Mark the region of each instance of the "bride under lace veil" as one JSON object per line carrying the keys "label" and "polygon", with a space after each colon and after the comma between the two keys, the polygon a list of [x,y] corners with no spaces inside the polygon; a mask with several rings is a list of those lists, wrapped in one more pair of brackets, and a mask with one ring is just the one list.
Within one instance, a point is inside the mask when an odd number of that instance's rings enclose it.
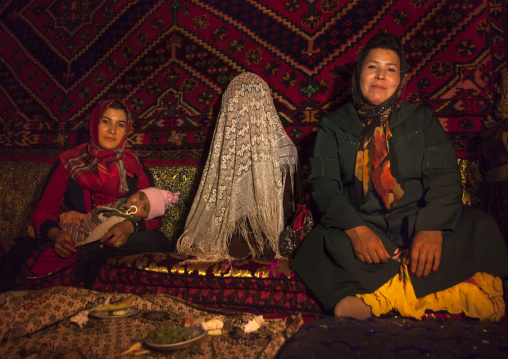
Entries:
{"label": "bride under lace veil", "polygon": [[231,258],[228,253],[228,248],[235,232],[246,238],[252,257],[257,258],[263,255],[264,249],[269,248],[279,259],[279,238],[284,226],[283,194],[286,187],[286,180],[291,182],[291,190],[295,194],[298,157],[296,148],[285,132],[273,103],[269,87],[264,80],[252,73],[242,73],[233,79],[225,91],[210,150],[200,183],[187,219],[184,231],[177,243],[177,252],[206,260]]}

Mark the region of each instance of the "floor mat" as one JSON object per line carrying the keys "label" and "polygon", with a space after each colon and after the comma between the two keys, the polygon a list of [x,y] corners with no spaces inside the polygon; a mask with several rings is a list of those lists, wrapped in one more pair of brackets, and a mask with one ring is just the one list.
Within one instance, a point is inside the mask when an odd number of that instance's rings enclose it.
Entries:
{"label": "floor mat", "polygon": [[[245,334],[243,327],[255,317],[251,314],[210,310],[165,294],[148,294],[137,297],[132,305],[137,309],[134,315],[115,318],[103,318],[89,317],[88,321],[81,327],[69,319],[110,299],[113,303],[129,294],[111,294],[76,288],[53,287],[49,289],[35,291],[9,292],[0,294],[0,358],[114,358],[137,342],[143,342],[147,335],[163,321],[180,327],[185,317],[190,317],[196,321],[201,320],[220,319],[224,322],[223,334],[216,336],[207,335],[197,346],[171,353],[171,358],[209,358],[213,357],[234,358],[273,358],[286,341],[301,327],[303,320],[300,314],[278,319],[266,319],[261,327],[255,332]],[[169,353],[149,351],[142,358],[164,357]],[[121,356],[128,358],[133,356]]]}
{"label": "floor mat", "polygon": [[508,358],[508,321],[491,322],[472,320],[446,319],[442,320],[434,319],[419,321],[397,317],[393,318],[372,318],[362,321],[349,318],[337,318],[325,316],[317,319],[307,324],[289,339],[277,359],[316,358],[469,358]]}

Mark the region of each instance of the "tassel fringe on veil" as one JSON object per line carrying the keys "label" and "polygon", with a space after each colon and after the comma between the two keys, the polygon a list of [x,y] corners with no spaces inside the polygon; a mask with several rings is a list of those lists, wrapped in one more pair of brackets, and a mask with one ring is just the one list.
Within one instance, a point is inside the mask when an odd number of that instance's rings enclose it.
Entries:
{"label": "tassel fringe on veil", "polygon": [[294,194],[296,185],[295,180],[298,158],[296,147],[285,132],[273,103],[268,85],[257,75],[250,73],[243,73],[232,80],[224,94],[208,158],[204,168],[199,187],[186,222],[184,231],[177,244],[178,252],[208,260],[229,258],[228,249],[233,234],[237,229],[245,239],[250,231],[251,243],[247,243],[254,258],[260,256],[266,243],[279,258],[279,237],[284,227],[283,196],[286,179],[290,179]]}

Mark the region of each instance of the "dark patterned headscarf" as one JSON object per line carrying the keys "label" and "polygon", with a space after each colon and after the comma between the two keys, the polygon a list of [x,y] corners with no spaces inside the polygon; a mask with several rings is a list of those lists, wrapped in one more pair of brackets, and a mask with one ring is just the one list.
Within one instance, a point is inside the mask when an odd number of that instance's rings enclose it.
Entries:
{"label": "dark patterned headscarf", "polygon": [[[400,107],[407,80],[408,68],[400,40],[392,34],[381,33],[374,36],[360,53],[358,57],[355,71],[353,75],[352,90],[353,104],[356,108],[363,127],[357,152],[355,173],[357,197],[363,202],[368,191],[373,187],[382,200],[387,209],[395,205],[404,192],[401,185],[392,175],[391,165],[395,164],[394,157],[390,155],[388,141],[392,135],[388,125],[392,113],[397,111]],[[384,102],[378,105],[373,105],[367,102],[361,93],[360,80],[363,62],[370,50],[381,48],[395,51],[398,55],[400,60],[400,83],[392,96]]]}

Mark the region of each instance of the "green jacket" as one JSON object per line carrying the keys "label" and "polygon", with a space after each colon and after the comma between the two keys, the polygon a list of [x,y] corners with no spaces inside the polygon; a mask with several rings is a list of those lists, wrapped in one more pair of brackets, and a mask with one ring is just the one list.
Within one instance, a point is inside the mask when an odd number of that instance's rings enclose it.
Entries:
{"label": "green jacket", "polygon": [[329,229],[333,227],[347,229],[361,225],[374,225],[386,234],[391,240],[400,245],[414,235],[415,231],[430,230],[453,231],[461,211],[462,203],[462,190],[460,173],[455,152],[440,123],[433,115],[431,109],[422,105],[415,105],[403,102],[399,111],[392,115],[389,126],[393,136],[389,141],[389,152],[395,155],[391,165],[399,173],[394,175],[404,190],[404,194],[393,208],[386,210],[372,191],[368,193],[364,203],[358,203],[355,194],[354,175],[356,156],[362,126],[355,108],[349,104],[330,114],[322,121],[311,161],[312,171],[309,181],[313,188],[313,198],[322,214],[321,223]]}

